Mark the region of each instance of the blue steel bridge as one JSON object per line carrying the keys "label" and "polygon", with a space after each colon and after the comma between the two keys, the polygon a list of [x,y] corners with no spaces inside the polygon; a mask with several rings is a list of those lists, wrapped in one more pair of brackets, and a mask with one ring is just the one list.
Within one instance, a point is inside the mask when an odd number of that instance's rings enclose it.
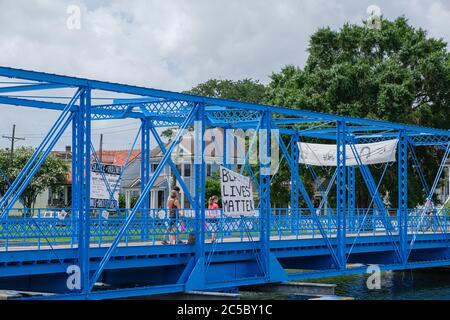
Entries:
{"label": "blue steel bridge", "polygon": [[[232,290],[244,286],[366,272],[368,266],[376,264],[383,270],[400,270],[450,265],[449,234],[449,216],[446,210],[432,207],[432,199],[440,184],[444,167],[450,151],[450,131],[375,120],[355,118],[296,109],[209,98],[154,89],[9,68],[0,66],[0,108],[33,108],[53,110],[56,120],[16,179],[11,182],[0,172],[8,187],[0,200],[0,290],[46,293],[32,299],[109,299],[191,291]],[[195,190],[191,194],[183,181],[171,156],[184,132],[195,124],[199,138],[209,128],[256,130],[253,142],[258,140],[260,152],[269,157],[275,145],[289,168],[291,190],[289,208],[274,208],[270,196],[271,183],[274,176],[267,170],[271,163],[260,162],[259,176],[254,174],[246,156],[241,172],[251,177],[257,187],[259,203],[256,216],[229,217],[222,213],[214,225],[205,216],[205,163],[203,159],[195,164]],[[133,143],[133,149],[139,140],[141,151],[141,195],[133,209],[113,209],[108,218],[102,216],[102,209],[90,208],[90,163],[99,161],[91,141],[91,125],[93,121],[112,120],[118,121],[132,118],[141,123]],[[20,209],[20,197],[58,141],[66,130],[72,135],[72,206],[68,208],[40,209]],[[171,167],[190,204],[190,209],[179,209],[177,219],[179,244],[163,245],[161,241],[169,224],[167,210],[149,207],[149,193],[165,165]],[[314,170],[299,163],[299,142],[312,140],[336,144],[337,159],[334,173],[325,184]],[[373,166],[364,164],[355,145],[378,141],[398,139],[396,162],[385,164],[382,177],[374,179]],[[434,177],[426,177],[416,153],[418,148],[440,148]],[[421,182],[426,202],[424,208],[408,208],[408,178],[416,174]],[[385,173],[391,169],[397,174],[396,189],[390,192],[398,194],[398,202],[387,207],[379,191]],[[164,155],[159,165],[151,173],[150,162],[150,149],[152,142],[160,146]],[[312,180],[323,195],[320,204],[314,203],[301,176]],[[160,128],[180,128],[170,145],[164,144],[160,136]],[[369,208],[357,208],[355,199],[358,193],[366,193],[370,199]],[[359,165],[347,166],[345,152],[352,151]],[[331,190],[335,193],[336,207],[324,208]],[[78,268],[72,276],[81,281],[68,285],[69,271]],[[271,139],[271,132],[276,129],[279,133],[277,144]],[[205,150],[205,141],[197,139],[197,150]],[[366,189],[356,190],[356,179],[361,179]],[[229,167],[227,151],[224,147],[223,164]],[[217,232],[217,242],[211,243],[211,231]],[[107,185],[112,198],[117,186]],[[188,242],[190,234],[195,236],[195,243]],[[228,135],[224,135],[223,145],[227,145]],[[307,205],[300,209],[300,200]]]}

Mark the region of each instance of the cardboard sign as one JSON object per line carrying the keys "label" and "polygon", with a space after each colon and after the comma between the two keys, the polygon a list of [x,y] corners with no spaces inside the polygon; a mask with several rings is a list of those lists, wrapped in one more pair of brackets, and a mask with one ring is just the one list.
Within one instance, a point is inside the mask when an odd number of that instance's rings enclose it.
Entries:
{"label": "cardboard sign", "polygon": [[253,216],[257,215],[257,211],[255,210],[252,186],[250,178],[241,175],[221,166],[220,168],[221,190],[223,213],[227,216]]}
{"label": "cardboard sign", "polygon": [[120,185],[118,185],[115,191],[112,200],[109,192],[102,173],[103,172],[107,182],[111,191],[113,191],[116,184],[120,176],[121,170],[121,166],[102,164],[93,163],[91,166],[91,170],[90,201],[91,208],[113,208],[118,206],[119,194],[119,189]]}

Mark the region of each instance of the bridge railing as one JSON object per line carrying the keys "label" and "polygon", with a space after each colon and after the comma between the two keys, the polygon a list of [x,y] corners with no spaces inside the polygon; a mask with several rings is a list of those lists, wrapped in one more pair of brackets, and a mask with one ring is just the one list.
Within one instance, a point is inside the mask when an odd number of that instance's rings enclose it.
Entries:
{"label": "bridge railing", "polygon": [[[56,208],[52,209],[36,209],[32,210],[12,209],[6,219],[0,220],[0,251],[11,250],[35,250],[53,248],[75,248],[78,243],[78,219],[69,208]],[[121,246],[139,243],[147,245],[160,245],[164,241],[189,243],[195,233],[196,225],[195,212],[191,209],[179,209],[173,215],[169,209],[149,209],[139,211],[131,222],[121,241]],[[201,222],[207,243],[215,236],[217,242],[259,241],[260,224],[258,216],[226,217],[220,209],[213,214],[208,213],[205,221]],[[274,208],[271,217],[271,240],[322,238],[319,227],[307,209]],[[374,236],[386,234],[386,223],[389,227],[391,234],[398,234],[398,217],[396,209],[388,209],[388,216],[382,216],[374,209],[353,209],[346,213],[346,231],[348,236]],[[115,238],[129,214],[129,209],[110,211],[92,209],[90,215],[90,238],[91,246],[108,246]],[[445,210],[422,214],[420,209],[410,209],[408,213],[408,234],[426,234],[449,232],[449,212]],[[320,223],[327,235],[332,238],[337,235],[337,218],[335,209],[330,208],[317,211]]]}

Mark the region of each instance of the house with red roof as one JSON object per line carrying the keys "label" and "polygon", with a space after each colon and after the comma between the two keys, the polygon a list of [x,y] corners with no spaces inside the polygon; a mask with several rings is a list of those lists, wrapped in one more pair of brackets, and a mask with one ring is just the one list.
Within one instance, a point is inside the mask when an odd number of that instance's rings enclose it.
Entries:
{"label": "house with red roof", "polygon": [[[119,187],[119,193],[124,196],[126,208],[130,208],[140,195],[141,185],[140,173],[141,171],[141,150],[103,150],[102,152],[96,151],[97,158],[104,164],[120,166],[123,171]],[[172,154],[172,158],[180,174],[190,193],[193,194],[195,189],[194,150],[195,150],[194,137],[186,135],[177,146]],[[71,206],[72,184],[72,178],[71,169],[68,170],[66,184],[54,187],[41,194],[36,203],[36,208],[65,208]],[[166,165],[157,179],[150,193],[150,208],[164,208],[171,188],[173,178],[173,174],[170,166]],[[223,157],[221,148],[207,148],[214,142],[206,142],[206,150],[211,149],[211,152],[205,154],[206,166],[206,173],[207,177],[211,177],[216,172]],[[150,150],[150,162],[151,174],[154,172],[164,156],[160,147],[156,147]],[[70,147],[66,147],[66,151],[56,151],[52,153],[65,161],[71,162],[72,158],[72,153]],[[181,191],[180,196],[180,200],[185,209],[189,209],[190,205],[185,194]],[[233,156],[234,163],[242,163],[243,157]],[[92,164],[96,161],[94,156],[91,157]]]}

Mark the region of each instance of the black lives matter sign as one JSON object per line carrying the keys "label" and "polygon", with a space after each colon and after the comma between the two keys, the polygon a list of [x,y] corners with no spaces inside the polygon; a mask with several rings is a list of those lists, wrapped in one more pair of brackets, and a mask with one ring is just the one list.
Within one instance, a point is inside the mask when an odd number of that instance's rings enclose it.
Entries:
{"label": "black lives matter sign", "polygon": [[221,186],[222,206],[224,214],[230,216],[254,216],[256,213],[254,206],[253,192],[250,178],[241,175],[221,166],[220,169]]}

